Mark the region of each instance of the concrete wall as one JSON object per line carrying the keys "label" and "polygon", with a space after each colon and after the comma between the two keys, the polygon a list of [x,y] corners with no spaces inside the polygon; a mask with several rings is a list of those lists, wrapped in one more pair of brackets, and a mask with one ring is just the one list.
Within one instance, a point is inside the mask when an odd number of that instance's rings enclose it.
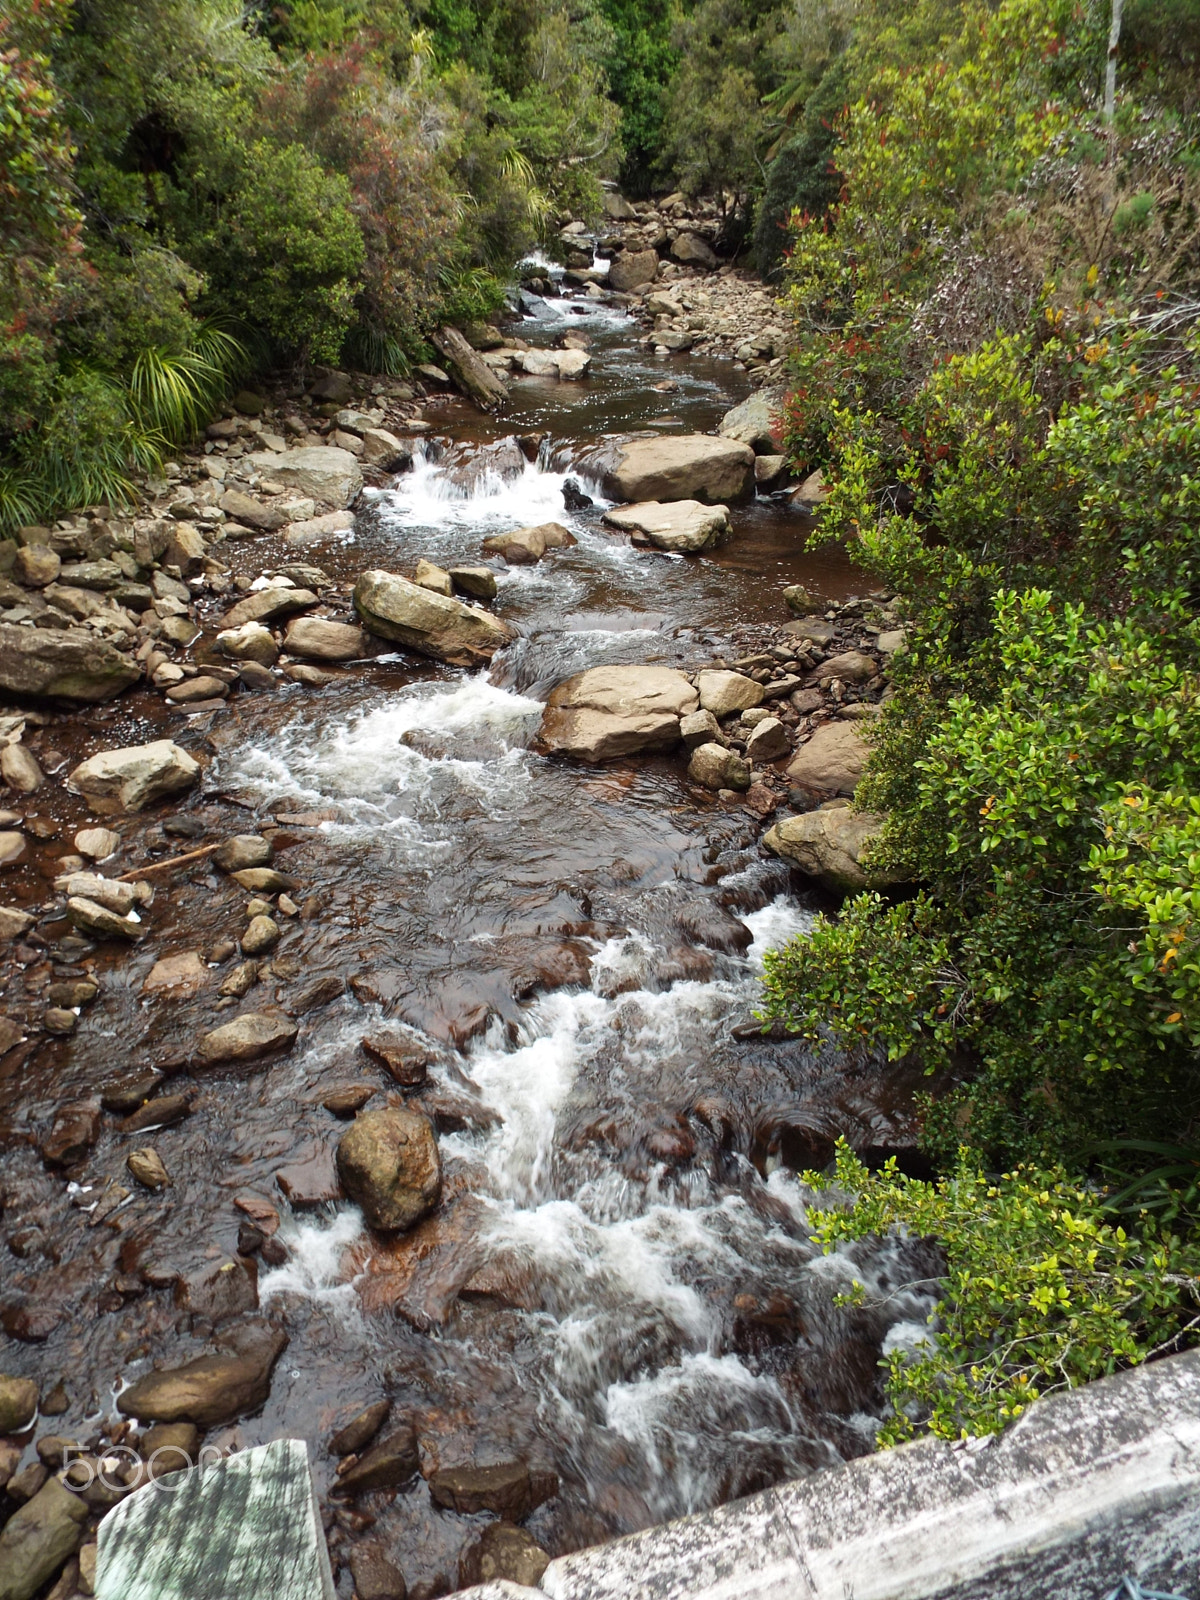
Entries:
{"label": "concrete wall", "polygon": [[[963,1446],[928,1440],[855,1461],[706,1513],[558,1559],[546,1571],[541,1588],[555,1600],[988,1600],[1103,1600],[1128,1572],[1150,1587],[1200,1597],[1200,1352],[1188,1352],[1038,1403],[1002,1435]],[[473,1600],[532,1600],[536,1592],[494,1583],[468,1592]]]}

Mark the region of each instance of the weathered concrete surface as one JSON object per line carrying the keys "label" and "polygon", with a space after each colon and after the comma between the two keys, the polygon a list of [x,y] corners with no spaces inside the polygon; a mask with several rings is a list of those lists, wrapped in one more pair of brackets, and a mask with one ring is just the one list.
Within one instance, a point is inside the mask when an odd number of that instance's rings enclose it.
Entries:
{"label": "weathered concrete surface", "polygon": [[[1148,1587],[1188,1594],[1200,1583],[1200,1352],[1189,1352],[1039,1403],[1004,1433],[975,1448],[929,1440],[857,1460],[706,1513],[552,1561],[540,1586],[556,1600],[954,1600],[1102,1600],[1129,1573]],[[471,1600],[498,1600],[532,1592],[494,1583],[463,1592]]]}
{"label": "weathered concrete surface", "polygon": [[142,1488],[112,1510],[100,1523],[95,1588],[96,1600],[243,1600],[270,1595],[276,1600],[334,1600],[335,1591],[304,1441],[284,1438],[176,1476],[168,1493],[155,1483]]}

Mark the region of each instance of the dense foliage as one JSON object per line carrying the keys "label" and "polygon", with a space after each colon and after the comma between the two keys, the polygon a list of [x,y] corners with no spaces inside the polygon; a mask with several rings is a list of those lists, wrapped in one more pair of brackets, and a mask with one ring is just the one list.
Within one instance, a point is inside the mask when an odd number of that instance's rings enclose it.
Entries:
{"label": "dense foliage", "polygon": [[[1129,1231],[1107,1212],[1095,1193],[1057,1172],[1018,1170],[991,1181],[966,1157],[933,1184],[902,1177],[890,1162],[881,1173],[870,1174],[843,1143],[832,1176],[809,1175],[816,1203],[809,1213],[815,1237],[829,1250],[842,1241],[895,1231],[937,1236],[947,1262],[933,1330],[908,1326],[887,1352],[885,1385],[893,1408],[880,1433],[881,1444],[899,1444],[923,1429],[946,1439],[997,1432],[1040,1397],[1179,1348],[1200,1326],[1200,1245],[1145,1217]],[[849,1299],[860,1302],[866,1291],[857,1284]]]}
{"label": "dense foliage", "polygon": [[599,211],[598,176],[617,170],[620,114],[606,92],[614,30],[588,5],[436,4],[423,14],[396,0],[308,0],[246,8],[237,0],[41,0],[0,15],[0,213],[4,239],[0,318],[0,531],[76,504],[120,498],[130,469],[153,465],[252,363],[304,365],[316,359],[402,372],[437,319],[494,309],[512,263],[563,216]]}
{"label": "dense foliage", "polygon": [[[840,1182],[859,1199],[818,1222],[827,1241],[900,1225],[938,1234],[948,1254],[948,1280],[932,1342],[888,1358],[896,1414],[884,1433],[988,1431],[1050,1383],[1083,1381],[1195,1336],[1197,1067],[1200,1062],[1200,616],[1200,151],[1193,80],[1174,67],[1200,44],[1200,6],[1129,7],[1114,123],[1100,111],[1108,7],[1063,0],[1001,0],[1001,4],[917,5],[866,36],[861,21],[839,62],[848,87],[832,156],[842,186],[823,214],[794,212],[786,282],[797,329],[787,435],[798,468],[823,467],[832,491],[820,525],[897,597],[908,635],[856,803],[886,819],[870,858],[904,889],[860,895],[767,961],[767,1014],[853,1051],[917,1057],[929,1071],[924,1145],[944,1176],[931,1186],[862,1171],[844,1156]],[[1133,1209],[1125,1236],[1115,1206]]]}

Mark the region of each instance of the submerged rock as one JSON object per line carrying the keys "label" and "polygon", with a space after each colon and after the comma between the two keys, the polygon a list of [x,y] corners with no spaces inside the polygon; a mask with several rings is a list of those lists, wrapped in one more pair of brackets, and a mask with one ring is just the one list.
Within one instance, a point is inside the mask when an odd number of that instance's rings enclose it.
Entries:
{"label": "submerged rock", "polygon": [[680,740],[680,718],[697,709],[697,693],[683,673],[663,666],[632,666],[596,667],[566,680],[551,691],[539,734],[544,747],[596,764],[643,750],[673,748]]}
{"label": "submerged rock", "polygon": [[370,1226],[381,1231],[407,1230],[437,1206],[441,1194],[442,1174],[437,1141],[428,1118],[408,1109],[389,1108],[362,1114],[340,1140],[337,1149],[337,1170],[346,1193],[361,1207]]}
{"label": "submerged rock", "polygon": [[443,1469],[432,1474],[428,1480],[431,1497],[435,1504],[463,1515],[472,1515],[488,1511],[515,1521],[521,1520],[540,1504],[558,1493],[558,1476],[552,1472],[532,1473],[526,1463],[511,1462],[488,1466],[465,1466]]}
{"label": "submerged rock", "polygon": [[336,1481],[338,1489],[350,1493],[359,1493],[377,1489],[399,1487],[410,1481],[419,1469],[419,1453],[416,1435],[411,1424],[405,1423],[388,1432],[382,1439],[370,1446],[354,1465]]}
{"label": "submerged rock", "polygon": [[359,1453],[374,1439],[390,1414],[391,1402],[384,1399],[366,1408],[344,1426],[332,1435],[329,1441],[329,1449],[332,1454],[339,1456]]}
{"label": "submerged rock", "polygon": [[678,553],[694,553],[717,546],[729,535],[730,523],[728,507],[724,505],[705,506],[693,499],[665,503],[651,501],[606,512],[601,520],[619,530],[641,535],[655,547]]}
{"label": "submerged rock", "polygon": [[249,1322],[222,1338],[218,1354],[205,1356],[172,1369],[151,1372],[134,1383],[117,1397],[117,1410],[141,1422],[191,1422],[203,1428],[217,1426],[258,1410],[267,1400],[274,1364],[289,1342],[285,1332],[265,1322]]}
{"label": "submerged rock", "polygon": [[503,1522],[489,1524],[476,1544],[466,1551],[460,1561],[459,1582],[464,1587],[501,1581],[536,1589],[550,1561],[550,1556],[525,1529]]}
{"label": "submerged rock", "polygon": [[489,662],[494,654],[515,637],[514,629],[485,611],[433,593],[397,574],[376,570],[361,574],[354,589],[354,605],[369,632],[400,643],[421,654],[459,666],[476,666]]}
{"label": "submerged rock", "polygon": [[200,775],[200,766],[189,754],[171,741],[164,739],[142,745],[101,752],[78,765],[68,777],[68,787],[88,799],[93,808],[104,813],[140,810],[155,800],[191,787]]}

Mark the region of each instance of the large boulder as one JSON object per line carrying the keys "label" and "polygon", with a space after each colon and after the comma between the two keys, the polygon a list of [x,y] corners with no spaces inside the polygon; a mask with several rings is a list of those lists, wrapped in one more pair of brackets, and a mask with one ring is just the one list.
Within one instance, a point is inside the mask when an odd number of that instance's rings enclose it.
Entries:
{"label": "large boulder", "polygon": [[853,893],[868,887],[882,887],[898,881],[895,875],[868,873],[861,863],[863,852],[880,830],[883,819],[874,813],[853,811],[848,805],[836,805],[788,818],[774,825],[763,838],[764,845],[775,854],[788,861],[805,875],[832,892]]}
{"label": "large boulder", "polygon": [[684,229],[677,234],[670,245],[670,257],[678,263],[695,266],[707,271],[714,270],[718,264],[718,258],[707,241],[700,235],[693,231]]}
{"label": "large boulder", "polygon": [[747,498],[754,490],[754,454],[750,447],[735,440],[702,434],[658,435],[609,441],[580,460],[580,469],[600,481],[605,497],[618,502],[632,502],[697,500],[709,505],[728,504]]}
{"label": "large boulder", "polygon": [[86,798],[97,812],[109,814],[121,811],[133,812],[160,798],[189,788],[197,781],[201,768],[194,759],[171,740],[163,739],[148,744],[102,752],[82,762],[69,774],[68,787]]}
{"label": "large boulder", "polygon": [[383,1231],[407,1230],[437,1206],[441,1193],[441,1161],[432,1125],[425,1116],[407,1109],[391,1107],[361,1114],[339,1141],[336,1158],[338,1173],[346,1193],[361,1207],[370,1226]]}
{"label": "large boulder", "polygon": [[247,464],[260,475],[336,509],[347,508],[363,488],[363,478],[357,459],[348,451],[332,446],[311,446],[288,450],[281,454],[270,451],[258,451],[247,458]]}
{"label": "large boulder", "polygon": [[496,652],[516,636],[513,629],[490,613],[429,591],[399,575],[375,569],[361,574],[354,588],[354,605],[369,632],[400,643],[420,654],[460,666],[478,666],[489,661]]}
{"label": "large boulder", "polygon": [[653,248],[641,251],[625,251],[612,262],[608,277],[609,284],[612,290],[619,293],[627,293],[653,281],[659,270],[659,259]]}
{"label": "large boulder", "polygon": [[81,1543],[90,1508],[81,1495],[68,1490],[56,1477],[52,1477],[9,1520],[0,1534],[0,1600],[30,1600],[76,1551]]}
{"label": "large boulder", "polygon": [[117,1400],[117,1410],[141,1422],[166,1422],[189,1421],[203,1428],[218,1426],[260,1409],[269,1395],[272,1368],[288,1342],[285,1332],[262,1322],[243,1324],[220,1341],[219,1353],[194,1360],[177,1368],[151,1372],[123,1391]]}
{"label": "large boulder", "polygon": [[719,431],[723,437],[740,442],[750,447],[756,455],[773,456],[779,452],[781,441],[779,414],[785,392],[782,388],[761,389],[724,415]]}
{"label": "large boulder", "polygon": [[593,668],[562,682],[549,695],[539,737],[545,747],[593,764],[646,750],[672,748],[680,741],[680,718],[697,709],[698,694],[683,673],[666,667],[629,665]]}
{"label": "large boulder", "polygon": [[787,770],[788,780],[794,785],[816,795],[852,796],[863,774],[870,754],[870,749],[858,728],[850,721],[834,721],[819,726],[809,740],[799,747]]}
{"label": "large boulder", "polygon": [[140,679],[140,668],[131,658],[88,631],[65,631],[0,624],[0,691],[20,696],[94,702],[110,699]]}
{"label": "large boulder", "polygon": [[606,512],[602,520],[608,525],[642,538],[658,548],[678,553],[695,553],[719,545],[730,532],[729,510],[725,505],[706,506],[695,500],[682,500],[664,504],[655,500]]}

